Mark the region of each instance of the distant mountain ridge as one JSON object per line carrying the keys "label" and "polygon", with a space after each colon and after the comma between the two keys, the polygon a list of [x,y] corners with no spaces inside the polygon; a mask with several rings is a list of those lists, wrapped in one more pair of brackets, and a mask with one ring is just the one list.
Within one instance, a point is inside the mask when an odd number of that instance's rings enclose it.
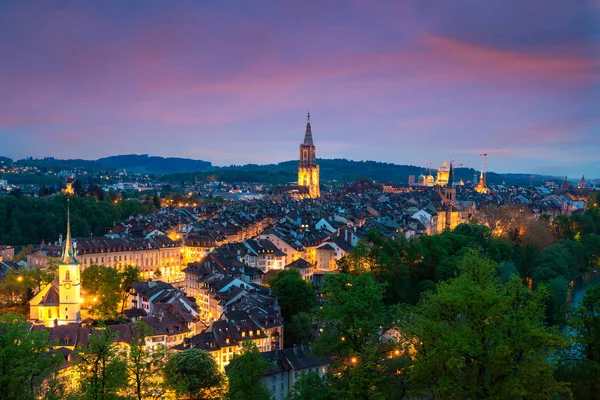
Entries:
{"label": "distant mountain ridge", "polygon": [[[214,180],[229,182],[241,182],[239,181],[279,184],[294,182],[297,178],[297,170],[298,162],[294,160],[262,165],[252,164],[217,167],[208,161],[183,158],[129,154],[101,158],[97,160],[72,159],[62,160],[49,157],[41,159],[28,158],[17,162],[22,165],[34,165],[39,167],[125,170],[133,172],[162,175],[162,179],[168,182],[188,182]],[[321,180],[326,181],[352,182],[359,178],[367,178],[380,182],[407,183],[410,175],[414,175],[416,180],[420,174],[430,173],[422,167],[373,161],[356,161],[345,159],[319,159]],[[503,174],[489,172],[487,178],[488,184],[519,184],[530,183],[530,174],[507,173]],[[470,182],[479,179],[479,171],[471,168],[455,168],[455,181]],[[543,180],[556,180],[560,177],[536,175],[533,180],[534,184],[541,184]],[[436,170],[430,172],[435,176]]]}
{"label": "distant mountain ridge", "polygon": [[123,170],[134,172],[160,175],[165,174],[186,172],[203,171],[212,167],[212,163],[207,161],[190,159],[186,158],[150,156],[146,154],[139,155],[131,154],[106,157],[95,160],[72,159],[64,160],[49,157],[41,159],[34,159],[30,158],[18,161],[19,164],[34,165],[39,166],[52,167],[100,169]]}

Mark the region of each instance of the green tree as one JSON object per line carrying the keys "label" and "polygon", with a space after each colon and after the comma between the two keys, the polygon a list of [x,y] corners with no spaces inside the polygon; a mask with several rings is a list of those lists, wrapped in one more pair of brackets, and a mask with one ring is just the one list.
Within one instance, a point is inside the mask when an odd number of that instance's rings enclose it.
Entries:
{"label": "green tree", "polygon": [[409,311],[402,315],[402,329],[410,349],[414,352],[414,362],[408,370],[408,379],[415,394],[422,393],[445,399],[488,398],[551,398],[558,393],[568,393],[566,385],[556,380],[553,375],[553,365],[549,358],[558,350],[567,346],[567,342],[557,330],[546,326],[544,322],[544,306],[547,292],[543,287],[535,291],[531,291],[522,285],[518,277],[514,277],[506,284],[502,284],[498,275],[498,265],[476,250],[469,250],[460,262],[458,277],[439,284],[437,292],[428,292],[418,306],[405,308]]}
{"label": "green tree", "polygon": [[129,287],[135,282],[140,281],[140,274],[139,270],[135,267],[128,265],[123,270],[120,274],[120,290],[122,303],[121,306],[121,313],[125,308],[126,302],[129,297]]}
{"label": "green tree", "polygon": [[588,287],[581,304],[571,315],[569,322],[576,343],[564,352],[556,377],[565,379],[569,381],[575,398],[586,399],[597,398],[600,388],[600,284]]}
{"label": "green tree", "polygon": [[381,327],[388,324],[388,313],[383,301],[384,293],[384,285],[377,283],[372,273],[364,273],[357,275],[342,274],[328,275],[326,279],[322,306],[317,313],[317,318],[323,329],[315,344],[316,351],[325,357],[334,359],[333,372],[330,377],[331,388],[334,398],[386,399],[390,393],[402,393],[402,388],[400,377],[390,374],[382,360],[386,358],[379,336]]}
{"label": "green tree", "polygon": [[47,330],[31,330],[23,315],[14,314],[0,315],[0,398],[5,400],[20,399],[33,399],[36,393],[35,389],[56,370],[64,359],[62,355],[47,351],[51,346]]}
{"label": "green tree", "polygon": [[170,355],[163,370],[165,386],[176,392],[179,396],[186,396],[191,399],[207,399],[216,397],[222,390],[223,377],[219,371],[215,361],[210,354],[202,350],[196,349],[192,349]]}
{"label": "green tree", "polygon": [[311,314],[303,312],[299,312],[293,316],[291,322],[285,325],[285,340],[288,346],[309,344],[311,338],[313,333],[313,318]]}
{"label": "green tree", "polygon": [[378,343],[379,327],[387,324],[387,311],[383,301],[384,285],[377,283],[373,275],[369,273],[359,275],[337,274],[327,275],[323,295],[323,306],[317,311],[317,319],[325,328],[314,345],[327,355],[334,355],[340,357],[347,357],[353,354],[358,354]]}
{"label": "green tree", "polygon": [[259,350],[253,342],[247,341],[242,343],[242,352],[234,356],[226,370],[227,377],[229,381],[229,390],[226,397],[230,400],[262,400],[271,398],[271,391],[262,383],[262,378],[268,366],[268,362],[261,356]]}
{"label": "green tree", "polygon": [[[299,312],[309,312],[315,306],[316,300],[316,294],[311,284],[302,279],[300,273],[294,269],[277,272],[279,273],[273,278],[274,282],[273,291],[278,300],[282,315],[285,321],[291,321],[292,317]],[[281,278],[280,274],[284,275]]]}
{"label": "green tree", "polygon": [[125,354],[127,369],[127,374],[130,384],[128,387],[128,392],[132,393],[138,400],[142,400],[147,394],[154,398],[164,393],[160,372],[163,370],[166,356],[165,350],[161,345],[157,348],[147,347],[145,341],[146,337],[153,334],[153,329],[140,320],[132,325],[133,336],[131,345],[127,350]]}
{"label": "green tree", "polygon": [[127,364],[114,341],[118,335],[105,327],[101,327],[90,334],[88,346],[78,351],[79,361],[77,366],[81,379],[81,396],[86,399],[97,400],[114,399],[120,391],[126,387],[127,383]]}
{"label": "green tree", "polygon": [[295,381],[294,385],[287,398],[289,400],[327,400],[332,399],[329,387],[325,381],[321,378],[317,372],[312,371],[303,374],[299,379]]}
{"label": "green tree", "polygon": [[127,291],[129,286],[134,282],[139,280],[139,271],[132,266],[128,266],[121,272],[114,268],[105,266],[101,266],[92,264],[81,272],[81,277],[82,287],[89,295],[99,300],[92,304],[90,311],[96,317],[102,320],[110,320],[118,318],[118,306],[121,302],[121,312],[124,308],[125,304],[128,295]]}

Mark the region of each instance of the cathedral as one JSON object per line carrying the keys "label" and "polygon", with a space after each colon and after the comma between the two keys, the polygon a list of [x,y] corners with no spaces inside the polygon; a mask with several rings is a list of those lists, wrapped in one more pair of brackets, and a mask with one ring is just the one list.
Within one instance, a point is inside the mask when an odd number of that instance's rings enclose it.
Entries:
{"label": "cathedral", "polygon": [[300,153],[298,173],[298,186],[300,186],[308,189],[308,197],[312,198],[316,198],[320,197],[319,177],[319,166],[317,165],[315,148],[312,135],[310,119],[310,113],[308,113],[305,135],[303,143],[300,146]]}
{"label": "cathedral", "polygon": [[80,265],[76,258],[71,237],[70,224],[70,215],[68,209],[67,214],[67,233],[62,256],[58,268],[58,276],[35,296],[30,301],[30,321],[33,323],[42,323],[48,327],[81,322],[80,309],[81,296]]}

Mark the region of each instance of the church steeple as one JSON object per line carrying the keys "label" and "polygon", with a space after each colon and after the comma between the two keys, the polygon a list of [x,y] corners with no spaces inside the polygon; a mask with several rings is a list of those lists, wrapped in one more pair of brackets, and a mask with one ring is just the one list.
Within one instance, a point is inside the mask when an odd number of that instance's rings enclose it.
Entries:
{"label": "church steeple", "polygon": [[310,119],[310,112],[308,112],[307,115],[307,121],[305,135],[303,145],[312,146],[314,145],[313,140],[311,128]]}
{"label": "church steeple", "polygon": [[309,197],[314,198],[320,197],[319,178],[319,166],[317,165],[316,154],[316,150],[313,141],[310,119],[310,111],[307,115],[307,119],[305,135],[303,143],[300,146],[300,151],[298,175],[298,185],[308,188]]}
{"label": "church steeple", "polygon": [[67,203],[67,229],[66,238],[61,261],[64,264],[72,264],[77,263],[73,249],[70,225],[70,201],[68,198]]}
{"label": "church steeple", "polygon": [[453,160],[450,165],[449,172],[448,181],[448,185],[452,187],[453,185],[454,187],[454,173]]}

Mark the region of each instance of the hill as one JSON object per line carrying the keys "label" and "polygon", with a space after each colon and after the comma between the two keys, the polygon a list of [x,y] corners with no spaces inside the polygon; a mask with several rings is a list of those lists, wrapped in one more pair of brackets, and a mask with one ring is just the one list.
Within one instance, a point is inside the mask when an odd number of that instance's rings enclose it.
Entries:
{"label": "hill", "polygon": [[201,171],[211,168],[212,164],[207,161],[182,158],[169,158],[154,156],[144,155],[121,155],[102,158],[95,160],[71,159],[62,160],[49,157],[38,159],[29,158],[17,161],[18,165],[33,165],[39,167],[43,167],[57,169],[62,169],[81,168],[91,170],[121,170],[125,169],[130,172],[135,172],[159,175],[184,172]]}
{"label": "hill", "polygon": [[[281,184],[293,182],[297,179],[297,161],[286,161],[277,164],[259,165],[253,164],[224,167],[215,167],[209,170],[200,172],[171,174],[163,176],[163,180],[174,183],[215,180],[227,182],[256,182],[274,184]],[[318,159],[321,181],[353,182],[358,178],[368,178],[379,182],[400,183],[407,183],[410,175],[417,176],[426,172],[421,167],[371,161],[355,161],[344,159]],[[489,184],[530,184],[530,174],[499,174],[490,172],[487,179]],[[455,170],[456,182],[461,179],[465,182],[473,181],[474,177],[478,180],[479,172],[471,168],[458,168]],[[540,184],[542,178],[537,176],[533,183]],[[434,176],[436,171],[431,171]]]}

